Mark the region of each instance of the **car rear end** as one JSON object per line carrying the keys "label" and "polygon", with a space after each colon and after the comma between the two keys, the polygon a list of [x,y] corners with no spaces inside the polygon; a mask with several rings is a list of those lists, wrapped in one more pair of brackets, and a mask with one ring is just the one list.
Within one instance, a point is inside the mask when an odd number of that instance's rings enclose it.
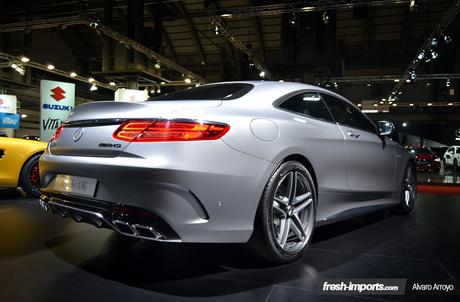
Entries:
{"label": "car rear end", "polygon": [[44,209],[78,221],[112,229],[125,235],[155,240],[195,242],[246,242],[252,233],[254,215],[263,187],[274,166],[271,162],[234,150],[223,141],[222,137],[231,133],[233,127],[225,120],[221,100],[195,100],[177,101],[159,100],[142,103],[98,102],[77,106],[66,123],[55,134],[40,161],[40,173],[42,184],[41,204]]}
{"label": "car rear end", "polygon": [[415,158],[417,166],[417,169],[422,170],[428,171],[431,170],[435,172],[439,171],[441,167],[441,160],[439,156],[430,149],[428,148],[418,148],[420,149],[415,149]]}

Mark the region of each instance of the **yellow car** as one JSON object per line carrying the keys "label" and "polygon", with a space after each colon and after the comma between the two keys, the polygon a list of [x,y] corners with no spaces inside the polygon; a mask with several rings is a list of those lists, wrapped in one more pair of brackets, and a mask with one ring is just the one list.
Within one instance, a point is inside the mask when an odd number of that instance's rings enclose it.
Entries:
{"label": "yellow car", "polygon": [[39,158],[46,148],[48,143],[38,141],[13,138],[0,137],[0,188],[15,188],[20,187],[27,193],[33,196],[40,196],[40,183],[38,165]]}

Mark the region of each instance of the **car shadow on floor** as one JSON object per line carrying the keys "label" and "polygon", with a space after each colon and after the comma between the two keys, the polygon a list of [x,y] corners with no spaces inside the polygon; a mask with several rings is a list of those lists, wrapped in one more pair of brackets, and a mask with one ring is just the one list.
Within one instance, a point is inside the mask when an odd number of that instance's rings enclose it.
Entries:
{"label": "car shadow on floor", "polygon": [[[105,240],[100,249],[91,250],[92,239],[88,239],[86,232],[57,237],[46,242],[46,247],[54,253],[57,257],[86,272],[108,280],[112,280],[123,284],[164,294],[192,297],[204,297],[231,294],[251,290],[270,285],[302,278],[313,284],[320,277],[321,272],[354,260],[359,255],[349,255],[333,261],[321,261],[321,263],[308,263],[309,251],[307,250],[303,258],[293,263],[285,265],[273,265],[254,257],[244,244],[190,244],[160,243],[134,239],[115,233],[103,238]],[[311,244],[329,240],[367,227],[383,220],[389,216],[388,211],[382,211],[317,228]],[[245,281],[241,281],[239,276],[243,276]]]}

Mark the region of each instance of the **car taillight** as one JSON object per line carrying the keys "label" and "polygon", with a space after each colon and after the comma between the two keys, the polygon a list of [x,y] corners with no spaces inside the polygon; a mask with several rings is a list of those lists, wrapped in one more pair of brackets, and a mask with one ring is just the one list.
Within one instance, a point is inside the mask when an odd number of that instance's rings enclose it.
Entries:
{"label": "car taillight", "polygon": [[162,120],[151,121],[145,120],[132,120],[124,123],[112,134],[115,139],[131,142],[157,142],[180,141],[214,140],[218,139],[228,132],[230,126],[225,124],[209,122],[201,122],[190,120]]}
{"label": "car taillight", "polygon": [[63,130],[64,126],[64,125],[61,124],[52,137],[51,136],[50,142],[53,141],[57,140],[58,138],[61,134]]}

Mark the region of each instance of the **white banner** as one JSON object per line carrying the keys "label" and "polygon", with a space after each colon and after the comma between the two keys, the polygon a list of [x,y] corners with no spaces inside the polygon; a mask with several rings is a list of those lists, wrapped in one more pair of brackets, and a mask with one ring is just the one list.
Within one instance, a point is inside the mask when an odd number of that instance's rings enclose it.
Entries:
{"label": "white banner", "polygon": [[10,95],[0,94],[0,112],[5,113],[11,113],[15,114],[17,109],[17,99],[15,95]]}
{"label": "white banner", "polygon": [[[17,97],[14,95],[10,95],[0,94],[0,113],[5,113],[16,114],[17,112]],[[0,135],[5,135],[9,137],[13,137],[14,135],[14,131],[15,130],[11,129],[2,128],[1,130],[0,128]]]}
{"label": "white banner", "polygon": [[116,90],[115,95],[115,101],[128,102],[143,102],[147,100],[148,98],[148,91],[146,90],[138,90],[121,88]]}
{"label": "white banner", "polygon": [[57,129],[68,117],[75,104],[75,84],[63,82],[44,80],[40,80],[40,93],[41,97],[40,116],[41,123],[40,128],[40,137],[42,141],[49,141]]}

